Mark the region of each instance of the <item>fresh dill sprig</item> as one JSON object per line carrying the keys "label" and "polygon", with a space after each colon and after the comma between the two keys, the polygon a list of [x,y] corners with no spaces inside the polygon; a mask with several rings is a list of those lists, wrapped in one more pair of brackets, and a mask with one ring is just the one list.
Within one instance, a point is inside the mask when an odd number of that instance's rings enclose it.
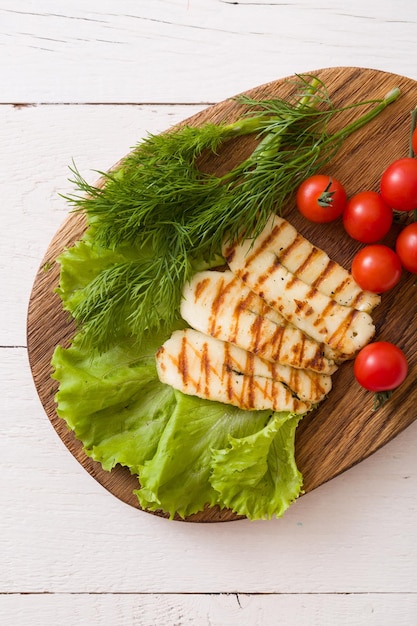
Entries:
{"label": "fresh dill sprig", "polygon": [[[102,349],[110,344],[121,329],[140,341],[147,330],[170,326],[177,317],[183,286],[203,259],[209,267],[211,258],[218,260],[224,238],[234,239],[242,234],[253,238],[262,230],[271,212],[279,210],[304,178],[321,169],[335,154],[346,137],[365,124],[399,96],[397,89],[383,99],[352,104],[342,109],[334,108],[324,84],[315,77],[300,77],[295,87],[295,96],[290,100],[274,99],[257,101],[245,96],[238,98],[247,111],[235,122],[227,124],[208,124],[198,127],[186,125],[160,135],[150,135],[128,155],[116,170],[103,175],[103,184],[100,188],[87,184],[74,165],[72,181],[81,193],[67,197],[76,209],[85,211],[96,245],[113,250],[130,245],[138,249],[145,246],[153,251],[145,260],[117,264],[99,273],[83,291],[83,296],[73,313],[83,332],[84,341],[92,348]],[[227,139],[253,133],[258,138],[258,145],[249,157],[222,176],[201,172],[197,161],[204,152],[217,153]],[[372,108],[348,125],[331,135],[327,125],[336,114],[351,107],[371,104]]]}
{"label": "fresh dill sprig", "polygon": [[[140,336],[143,331],[143,326],[158,329],[160,324],[160,313],[158,309],[158,301],[163,303],[165,299],[172,299],[176,297],[172,292],[175,286],[175,281],[167,279],[170,274],[170,268],[165,265],[158,259],[146,259],[142,261],[132,261],[115,264],[105,269],[89,283],[77,308],[75,317],[84,320],[81,338],[87,338],[89,344],[103,348],[108,347],[117,336],[128,334]],[[145,317],[135,315],[138,310],[145,312]]]}

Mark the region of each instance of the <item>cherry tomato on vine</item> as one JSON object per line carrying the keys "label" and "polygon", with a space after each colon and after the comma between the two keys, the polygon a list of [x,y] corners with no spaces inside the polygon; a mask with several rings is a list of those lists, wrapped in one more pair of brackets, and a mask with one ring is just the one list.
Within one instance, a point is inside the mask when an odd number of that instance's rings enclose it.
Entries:
{"label": "cherry tomato on vine", "polygon": [[393,212],[390,206],[387,205],[380,194],[374,191],[362,191],[351,197],[346,206],[343,216],[343,224],[346,231],[352,238],[363,243],[373,243],[379,241],[387,234],[391,227],[393,219]]}
{"label": "cherry tomato on vine", "polygon": [[413,222],[404,228],[399,235],[396,242],[396,252],[404,268],[410,272],[417,273],[417,222]]}
{"label": "cherry tomato on vine", "polygon": [[303,216],[311,221],[319,223],[326,223],[334,220],[342,214],[346,204],[347,198],[346,192],[342,184],[336,179],[330,176],[321,174],[317,174],[310,177],[303,181],[297,190],[296,201],[298,209]]}
{"label": "cherry tomato on vine", "polygon": [[403,351],[397,346],[389,342],[383,341],[370,343],[360,350],[355,359],[354,364],[354,375],[358,383],[363,387],[369,391],[378,392],[390,391],[398,387],[406,378],[408,371],[408,366],[407,359]]}
{"label": "cherry tomato on vine", "polygon": [[417,208],[417,159],[410,157],[406,157],[392,162],[386,169],[382,175],[380,183],[380,192],[386,203],[393,209],[399,211],[410,211]]}
{"label": "cherry tomato on vine", "polygon": [[352,263],[351,272],[354,279],[362,289],[375,293],[383,293],[393,288],[399,282],[402,272],[402,268],[400,260],[396,253],[387,246],[379,244],[374,244],[362,248],[354,257]]}

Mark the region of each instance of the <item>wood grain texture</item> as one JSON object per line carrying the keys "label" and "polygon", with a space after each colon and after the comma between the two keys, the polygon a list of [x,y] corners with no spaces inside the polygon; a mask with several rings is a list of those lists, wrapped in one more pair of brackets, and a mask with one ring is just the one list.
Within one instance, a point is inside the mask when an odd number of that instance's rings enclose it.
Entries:
{"label": "wood grain texture", "polygon": [[[308,492],[363,460],[413,422],[416,416],[413,388],[417,355],[413,337],[416,331],[415,315],[404,314],[415,291],[414,278],[404,274],[400,285],[384,297],[375,314],[379,337],[395,342],[404,349],[410,361],[410,372],[407,380],[394,394],[390,403],[377,412],[372,412],[372,397],[354,384],[351,364],[344,364],[334,376],[334,387],[329,397],[317,410],[302,421],[297,433],[296,450],[297,463],[304,477],[304,491]],[[409,112],[417,102],[417,86],[413,80],[382,72],[352,68],[330,68],[315,72],[325,81],[336,104],[345,104],[353,100],[379,98],[395,86],[400,86],[403,96],[363,130],[349,138],[331,166],[332,174],[344,182],[349,195],[364,188],[377,189],[380,175],[390,161],[405,154],[408,146]],[[28,342],[29,358],[36,387],[47,414],[62,440],[87,471],[117,497],[135,507],[139,508],[132,490],[137,487],[137,480],[125,469],[116,468],[110,473],[104,472],[99,465],[88,458],[63,421],[56,417],[54,399],[56,384],[50,377],[50,360],[55,345],[69,341],[74,329],[66,314],[62,312],[59,299],[53,292],[58,280],[58,267],[54,262],[58,254],[82,235],[85,225],[82,216],[71,215],[52,241],[34,283],[28,314]],[[359,247],[346,237],[340,224],[323,227],[306,226],[289,207],[287,216],[302,233],[324,249],[336,260],[348,267],[354,254]],[[223,171],[245,156],[253,146],[253,139],[245,138],[229,143],[218,157],[205,161],[204,168],[218,172]],[[235,120],[241,110],[232,98],[199,113],[187,122],[200,125],[206,121]],[[280,80],[252,89],[249,94],[256,97],[285,96],[290,88],[286,81]],[[207,522],[236,520],[234,513],[213,508],[190,517],[188,521]],[[353,109],[345,118],[346,122],[357,113]]]}

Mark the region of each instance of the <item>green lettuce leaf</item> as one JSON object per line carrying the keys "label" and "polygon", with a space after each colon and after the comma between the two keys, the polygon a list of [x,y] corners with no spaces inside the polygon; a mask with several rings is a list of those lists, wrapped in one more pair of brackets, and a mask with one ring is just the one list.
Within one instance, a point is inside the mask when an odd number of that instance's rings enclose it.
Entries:
{"label": "green lettuce leaf", "polygon": [[83,290],[101,271],[116,263],[125,261],[126,257],[124,253],[99,248],[95,245],[90,231],[87,231],[83,238],[76,242],[71,248],[67,249],[58,257],[57,261],[60,265],[60,280],[58,288],[56,290],[62,301],[64,309],[72,313],[82,299],[84,294]]}
{"label": "green lettuce leaf", "polygon": [[160,437],[176,403],[173,389],[159,382],[156,371],[154,355],[156,346],[144,345],[140,352],[135,351],[127,340],[121,341],[119,345],[98,356],[93,357],[80,345],[76,338],[70,348],[57,347],[52,358],[53,376],[60,383],[56,398],[58,416],[64,419],[77,438],[83,443],[85,452],[95,460],[100,462],[105,470],[111,470],[117,463],[129,467],[132,473],[137,473],[140,465],[154,455]]}
{"label": "green lettuce leaf", "polygon": [[300,493],[302,485],[302,476],[296,465],[294,454],[294,444],[296,428],[300,419],[300,415],[293,415],[287,412],[275,413],[264,428],[251,435],[240,438],[229,436],[229,446],[224,449],[214,450],[212,456],[212,473],[209,481],[219,495],[219,501],[226,507],[241,515],[254,519],[280,517]]}
{"label": "green lettuce leaf", "polygon": [[139,469],[141,489],[136,492],[141,506],[150,510],[161,509],[169,513],[171,517],[176,513],[184,517],[203,509],[205,505],[221,504],[217,493],[209,482],[212,469],[212,450],[226,447],[230,434],[238,438],[253,434],[265,427],[271,416],[271,411],[243,411],[231,406],[186,395],[176,391],[177,405],[162,435],[155,455]]}

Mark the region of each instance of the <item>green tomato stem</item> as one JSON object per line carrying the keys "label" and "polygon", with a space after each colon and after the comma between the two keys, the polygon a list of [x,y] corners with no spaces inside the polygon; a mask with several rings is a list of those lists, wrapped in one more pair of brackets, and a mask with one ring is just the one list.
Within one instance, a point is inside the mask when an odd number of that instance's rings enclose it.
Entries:
{"label": "green tomato stem", "polygon": [[374,394],[374,398],[373,409],[374,412],[378,410],[380,408],[385,405],[385,404],[390,398],[393,392],[391,391],[381,391],[383,392],[378,392]]}

